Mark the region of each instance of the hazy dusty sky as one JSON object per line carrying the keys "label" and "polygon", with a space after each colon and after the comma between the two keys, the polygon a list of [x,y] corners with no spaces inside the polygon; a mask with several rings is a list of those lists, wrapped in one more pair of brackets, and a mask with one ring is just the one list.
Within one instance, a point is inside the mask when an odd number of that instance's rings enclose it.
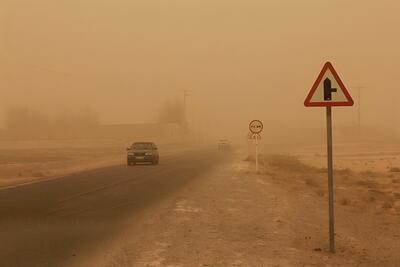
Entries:
{"label": "hazy dusty sky", "polygon": [[[396,82],[400,65],[400,1],[340,0],[261,0],[198,0],[141,0],[1,0],[0,51],[1,85],[0,112],[11,106],[28,106],[49,111],[66,112],[89,107],[99,112],[101,120],[106,123],[137,122],[155,121],[157,114],[157,107],[167,99],[181,97],[183,88],[192,90],[197,116],[207,117],[210,124],[224,123],[230,129],[257,117],[280,126],[294,125],[299,127],[323,122],[323,110],[303,108],[303,101],[325,60],[331,60],[356,100],[356,86],[363,86],[363,113],[366,123],[385,125],[398,114],[397,101],[400,89]],[[337,123],[355,123],[357,108],[343,108],[336,112]]]}

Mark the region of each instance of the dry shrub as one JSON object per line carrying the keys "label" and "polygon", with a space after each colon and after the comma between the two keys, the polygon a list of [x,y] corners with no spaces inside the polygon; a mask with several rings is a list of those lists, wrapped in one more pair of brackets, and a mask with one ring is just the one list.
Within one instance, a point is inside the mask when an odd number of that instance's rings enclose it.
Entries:
{"label": "dry shrub", "polygon": [[305,184],[308,186],[317,187],[318,185],[318,184],[314,179],[310,178],[306,178],[305,180]]}
{"label": "dry shrub", "polygon": [[358,186],[359,185],[366,186],[368,185],[368,182],[366,181],[360,180],[362,181],[357,181]]}
{"label": "dry shrub", "polygon": [[242,161],[255,162],[255,157],[251,155],[248,156]]}
{"label": "dry shrub", "polygon": [[45,173],[44,173],[40,171],[35,171],[37,172],[34,172],[33,171],[32,176],[35,177],[41,178],[46,177]]}
{"label": "dry shrub", "polygon": [[261,174],[265,175],[270,176],[274,175],[274,173],[269,171],[270,170],[263,170],[265,171],[261,171]]}
{"label": "dry shrub", "polygon": [[400,168],[398,167],[391,167],[389,171],[392,172],[400,172]]}
{"label": "dry shrub", "polygon": [[263,157],[263,160],[267,162],[271,167],[282,169],[293,172],[314,172],[312,173],[318,172],[319,169],[314,167],[309,166],[303,163],[297,158],[293,156],[283,155],[271,155],[269,156]]}
{"label": "dry shrub", "polygon": [[369,180],[360,180],[362,181],[358,181],[357,184],[363,186],[365,186],[369,188],[375,188],[377,187],[377,183],[375,181]]}
{"label": "dry shrub", "polygon": [[346,198],[342,198],[340,201],[340,204],[344,206],[350,205],[351,201],[350,200]]}
{"label": "dry shrub", "polygon": [[324,197],[326,193],[326,191],[322,189],[320,189],[316,191],[316,194],[320,197]]}
{"label": "dry shrub", "polygon": [[342,175],[350,175],[354,172],[349,168],[344,168],[346,169],[335,169],[335,174]]}
{"label": "dry shrub", "polygon": [[377,174],[374,172],[369,170],[367,171],[360,172],[360,173],[362,176],[371,177],[375,177]]}
{"label": "dry shrub", "polygon": [[369,189],[368,191],[372,193],[378,194],[381,195],[385,195],[385,192],[382,191],[377,189]]}
{"label": "dry shrub", "polygon": [[327,173],[328,172],[327,168],[316,168],[316,172],[319,173]]}
{"label": "dry shrub", "polygon": [[394,207],[393,206],[392,202],[387,201],[383,203],[382,208],[386,209],[390,209]]}

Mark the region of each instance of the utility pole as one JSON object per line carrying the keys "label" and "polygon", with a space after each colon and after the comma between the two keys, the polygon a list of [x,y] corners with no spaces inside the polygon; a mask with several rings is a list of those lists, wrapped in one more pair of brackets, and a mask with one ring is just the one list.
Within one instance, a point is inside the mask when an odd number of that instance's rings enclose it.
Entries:
{"label": "utility pole", "polygon": [[190,91],[186,89],[183,91],[183,99],[184,103],[182,104],[184,104],[184,108],[185,118],[186,120],[186,105],[187,97],[190,96]]}

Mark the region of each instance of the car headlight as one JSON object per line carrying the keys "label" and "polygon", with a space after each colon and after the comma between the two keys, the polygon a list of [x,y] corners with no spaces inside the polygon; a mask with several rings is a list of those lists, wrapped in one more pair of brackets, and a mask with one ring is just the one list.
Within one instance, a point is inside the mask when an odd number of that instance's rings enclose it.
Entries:
{"label": "car headlight", "polygon": [[154,153],[150,152],[146,152],[145,154],[146,156],[150,156]]}

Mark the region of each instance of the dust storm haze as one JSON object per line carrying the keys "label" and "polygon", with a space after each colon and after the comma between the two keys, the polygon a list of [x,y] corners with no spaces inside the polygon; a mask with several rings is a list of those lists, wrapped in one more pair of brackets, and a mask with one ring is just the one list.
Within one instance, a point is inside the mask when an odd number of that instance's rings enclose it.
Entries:
{"label": "dust storm haze", "polygon": [[[289,133],[295,130],[300,134],[302,129],[323,127],[324,116],[319,109],[307,110],[303,107],[303,101],[324,62],[332,61],[358,104],[358,87],[362,87],[362,125],[399,133],[399,127],[391,122],[399,111],[395,101],[400,95],[396,81],[400,65],[399,36],[400,18],[397,14],[400,4],[395,1],[214,1],[98,1],[91,0],[53,1],[3,0],[1,4],[0,66],[1,70],[1,117],[4,125],[6,111],[16,107],[37,110],[47,114],[73,114],[89,110],[97,113],[100,123],[106,124],[123,123],[146,123],[158,121],[159,108],[167,101],[182,101],[184,90],[191,90],[187,99],[190,118],[204,130],[212,131],[215,136],[237,137],[245,134],[248,121],[254,118],[263,119],[269,132],[281,131]],[[357,125],[357,108],[344,110],[338,109],[335,114],[339,126],[351,127]]]}
{"label": "dust storm haze", "polygon": [[[0,0],[0,266],[120,267],[171,266],[367,266],[398,267],[400,262],[400,125],[397,121],[400,95],[399,77],[400,63],[400,1],[386,0],[120,0]],[[354,99],[354,106],[336,107],[346,94],[337,90],[341,85],[333,72],[319,76],[321,82],[315,97],[330,107],[305,107],[304,100],[326,62],[331,62]],[[259,119],[265,125],[260,135],[249,135],[249,121]],[[329,117],[331,109],[333,114],[333,143]],[[258,123],[251,132],[263,128]]]}

